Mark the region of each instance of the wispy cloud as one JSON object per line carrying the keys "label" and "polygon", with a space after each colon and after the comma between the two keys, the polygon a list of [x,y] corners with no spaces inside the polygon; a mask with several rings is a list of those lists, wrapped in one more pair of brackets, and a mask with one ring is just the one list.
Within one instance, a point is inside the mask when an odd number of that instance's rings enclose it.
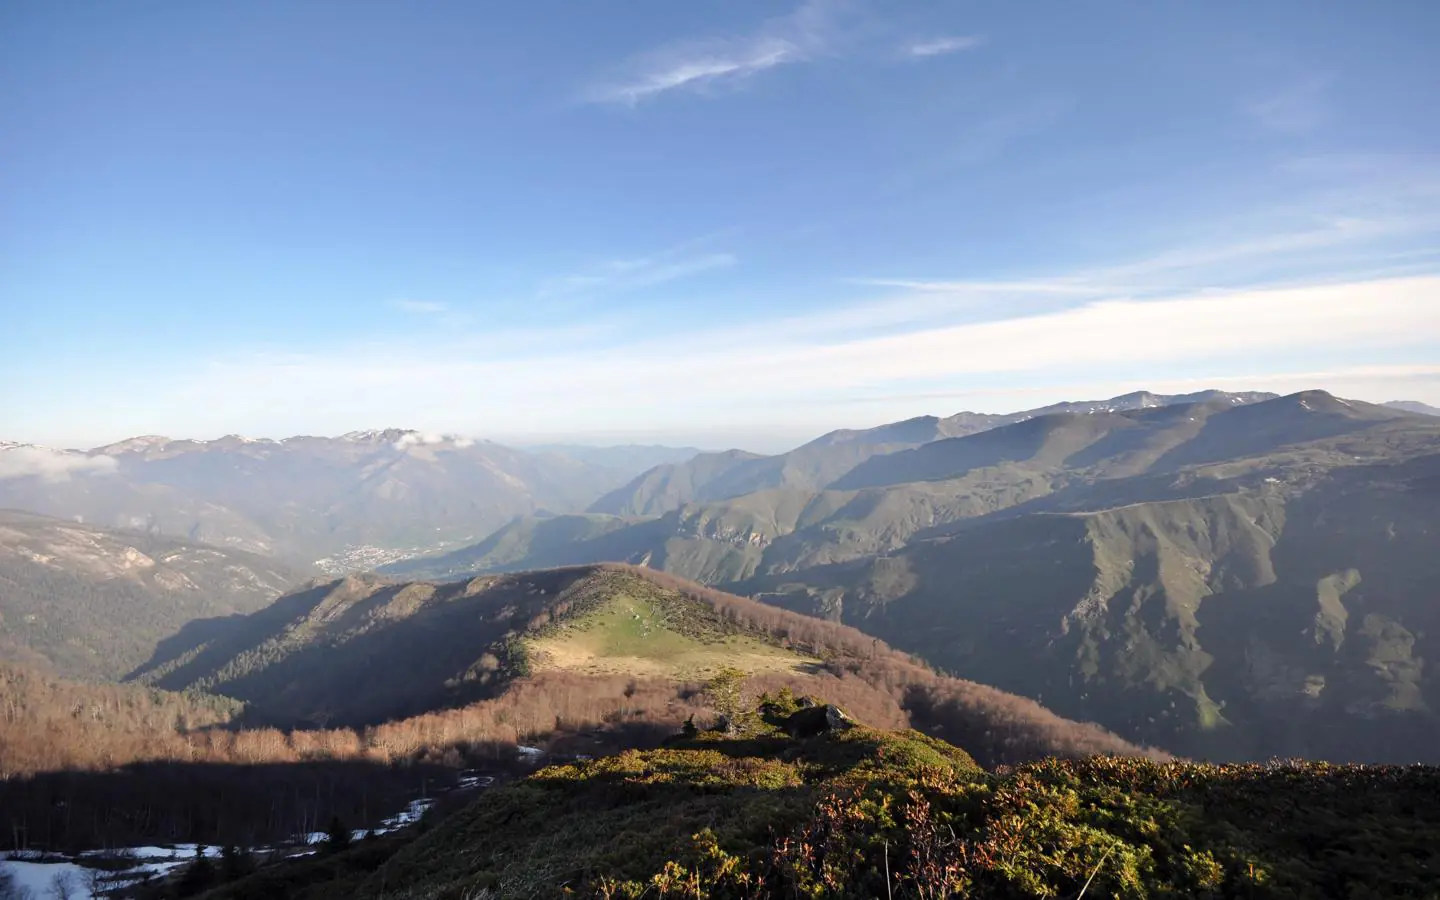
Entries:
{"label": "wispy cloud", "polygon": [[1264,129],[1279,133],[1298,133],[1312,130],[1324,122],[1328,113],[1328,90],[1333,78],[1323,75],[1313,75],[1285,85],[1267,94],[1255,98],[1244,105],[1244,111]]}
{"label": "wispy cloud", "polygon": [[1437,269],[1432,255],[1396,254],[1385,239],[1423,236],[1425,222],[1337,219],[1294,231],[1255,235],[1233,241],[1174,248],[1130,261],[1010,280],[974,279],[852,278],[847,282],[895,289],[891,296],[844,308],[824,310],[789,319],[785,326],[819,334],[857,332],[963,319],[978,321],[1035,315],[1107,300],[1153,302],[1176,296],[1245,289],[1307,287],[1430,274]]}
{"label": "wispy cloud", "polygon": [[540,297],[557,297],[588,293],[610,293],[637,290],[735,265],[738,261],[734,255],[720,252],[699,254],[686,253],[678,249],[645,258],[611,260],[581,271],[551,278],[542,283],[538,291]]}
{"label": "wispy cloud", "polygon": [[1052,128],[1072,110],[1073,102],[1066,98],[1054,97],[1028,101],[990,116],[963,123],[950,135],[934,139],[927,147],[924,158],[890,174],[882,183],[882,190],[890,194],[913,190],[972,166],[982,165],[1000,157],[1016,144]]}
{"label": "wispy cloud", "polygon": [[405,312],[422,315],[436,315],[446,313],[449,309],[448,305],[440,302],[401,299],[390,303],[395,308]]}
{"label": "wispy cloud", "polygon": [[[1093,298],[1105,295],[1139,297],[1219,287],[1254,263],[1274,266],[1317,261],[1343,248],[1353,251],[1389,238],[1416,234],[1437,223],[1405,218],[1384,219],[1337,216],[1323,218],[1309,227],[1252,236],[1236,240],[1170,249],[1130,262],[1087,268],[1066,274],[1007,281],[972,280],[852,279],[859,283],[896,287],[929,294],[974,295],[990,298],[1005,294],[1053,295],[1060,297]],[[1377,252],[1376,258],[1382,260],[1396,257],[1390,249]]]}
{"label": "wispy cloud", "polygon": [[808,0],[792,13],[768,20],[752,33],[741,37],[692,39],[669,44],[630,59],[614,74],[582,89],[580,98],[589,102],[633,105],[669,92],[680,90],[698,91],[741,82],[749,77],[781,65],[811,60],[825,53],[834,35],[834,0]]}
{"label": "wispy cloud", "polygon": [[723,81],[734,81],[797,59],[800,48],[782,39],[766,39],[741,42],[704,42],[669,48],[651,56],[637,68],[641,70],[626,80],[593,86],[585,92],[586,99],[596,102],[614,102],[630,104],[679,88],[700,88]]}
{"label": "wispy cloud", "polygon": [[915,42],[906,47],[906,52],[910,57],[925,58],[948,54],[977,47],[984,42],[980,36],[968,35],[966,36],[944,36]]}

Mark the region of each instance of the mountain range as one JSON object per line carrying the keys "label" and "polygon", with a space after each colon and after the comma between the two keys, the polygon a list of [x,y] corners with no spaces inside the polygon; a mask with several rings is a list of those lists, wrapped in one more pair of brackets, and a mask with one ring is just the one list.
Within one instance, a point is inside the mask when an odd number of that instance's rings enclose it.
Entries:
{"label": "mountain range", "polygon": [[[900,446],[894,426],[846,434],[845,440],[824,438],[776,458],[738,453],[703,454],[685,464],[657,467],[618,491],[595,503],[586,514],[518,519],[475,545],[386,567],[385,571],[422,577],[448,577],[486,571],[620,559],[648,564],[709,583],[729,583],[892,552],[936,529],[1043,508],[1115,504],[1240,488],[1242,484],[1215,463],[1246,459],[1348,433],[1393,430],[1424,446],[1435,422],[1399,411],[1310,391],[1287,398],[1210,392],[1162,406],[1163,396],[1137,394],[1040,415],[1016,414],[1010,423],[960,436]],[[831,480],[813,488],[809,477],[741,492],[736,473],[794,472],[792,457],[805,461],[807,472],[829,471]],[[696,493],[718,499],[680,500]]]}
{"label": "mountain range", "polygon": [[[472,547],[391,569],[431,577],[612,559],[640,562],[804,612],[853,624],[948,671],[1041,700],[1067,716],[1099,722],[1129,738],[1196,755],[1237,760],[1281,754],[1379,760],[1407,759],[1434,743],[1440,698],[1432,675],[1434,616],[1427,586],[1438,574],[1425,548],[1440,530],[1435,477],[1440,468],[1440,420],[1311,390],[1286,397],[1207,395],[1175,403],[1125,402],[1032,416],[978,432],[899,447],[895,436],[925,437],[907,429],[876,429],[885,450],[864,457],[816,489],[802,479],[713,500],[680,500],[682,496],[721,496],[738,490],[735,472],[787,472],[774,458],[711,455],[650,471],[601,503],[626,515],[600,513],[520,519]],[[859,432],[795,450],[809,474],[825,470],[825,448],[865,443]]]}
{"label": "mountain range", "polygon": [[138,437],[86,451],[59,451],[17,444],[0,446],[0,505],[103,526],[128,528],[274,556],[296,565],[334,572],[365,568],[403,555],[482,537],[518,514],[579,509],[656,458],[655,449],[609,448],[584,461],[576,453],[528,452],[489,442],[396,429],[352,432],[337,438],[294,437],[278,441],[229,436],[211,441],[177,440],[156,436]]}
{"label": "mountain range", "polygon": [[[1135,394],[1001,415],[964,413],[828,434],[782,455],[640,448],[526,450],[399,430],[280,441],[135,439],[80,454],[10,445],[0,453],[0,501],[60,516],[145,525],[151,536],[184,530],[191,546],[254,547],[301,566],[277,569],[271,596],[318,568],[336,573],[380,566],[381,575],[317,582],[249,615],[177,616],[168,635],[148,632],[120,657],[150,683],[170,689],[225,689],[279,720],[369,722],[483,695],[483,680],[443,648],[462,635],[461,657],[479,644],[500,661],[514,623],[482,627],[465,617],[499,574],[623,561],[756,597],[775,606],[852,625],[951,674],[1040,701],[1068,718],[1099,723],[1127,739],[1205,758],[1252,759],[1278,754],[1387,761],[1426,756],[1439,742],[1430,585],[1438,574],[1427,550],[1439,529],[1440,419],[1398,404],[1374,405],[1311,390],[1291,395],[1208,391],[1187,395]],[[368,686],[374,710],[311,696],[331,679]],[[437,670],[396,694],[366,673],[434,663]],[[11,645],[54,661],[56,641],[43,647],[9,629]],[[616,464],[668,459],[626,480]],[[85,673],[72,654],[60,670]]]}
{"label": "mountain range", "polygon": [[828,486],[868,459],[946,439],[966,436],[1050,415],[1112,413],[1191,403],[1212,402],[1237,405],[1275,398],[1273,394],[1207,391],[1188,395],[1159,395],[1141,391],[1105,400],[1066,402],[1010,414],[983,414],[964,412],[945,418],[929,416],[862,430],[835,430],[784,454],[765,456],[737,451],[698,455],[687,461],[656,467],[593,503],[588,512],[617,515],[663,514],[689,502],[722,500],[766,490],[817,490]]}

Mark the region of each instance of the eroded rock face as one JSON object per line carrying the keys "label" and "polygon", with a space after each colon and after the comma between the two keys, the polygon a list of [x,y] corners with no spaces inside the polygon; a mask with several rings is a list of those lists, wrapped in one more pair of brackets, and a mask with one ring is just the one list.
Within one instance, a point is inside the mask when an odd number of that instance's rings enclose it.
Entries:
{"label": "eroded rock face", "polygon": [[805,738],[827,733],[846,730],[856,723],[840,708],[831,704],[825,704],[800,710],[788,717],[784,724],[785,730],[794,738]]}

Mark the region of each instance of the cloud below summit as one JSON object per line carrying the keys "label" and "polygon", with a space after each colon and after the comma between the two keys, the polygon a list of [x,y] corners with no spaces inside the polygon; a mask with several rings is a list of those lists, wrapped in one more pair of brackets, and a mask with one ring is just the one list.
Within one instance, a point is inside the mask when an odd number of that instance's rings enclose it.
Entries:
{"label": "cloud below summit", "polygon": [[27,477],[36,477],[49,482],[67,481],[74,474],[107,474],[116,471],[118,464],[115,458],[104,455],[91,456],[30,446],[0,447],[0,480]]}

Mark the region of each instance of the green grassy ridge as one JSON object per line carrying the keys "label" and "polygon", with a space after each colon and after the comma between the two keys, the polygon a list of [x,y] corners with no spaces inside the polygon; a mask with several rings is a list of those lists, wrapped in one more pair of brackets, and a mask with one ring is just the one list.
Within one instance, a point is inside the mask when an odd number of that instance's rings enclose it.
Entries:
{"label": "green grassy ridge", "polygon": [[597,576],[577,583],[558,598],[566,610],[544,624],[529,631],[528,637],[538,639],[555,637],[568,630],[586,631],[609,624],[601,621],[607,611],[619,601],[643,604],[648,614],[641,621],[658,623],[657,627],[701,643],[719,643],[730,637],[742,635],[774,643],[774,638],[763,632],[743,628],[703,602],[678,595],[632,573],[622,570],[601,570]]}
{"label": "green grassy ridge", "polygon": [[686,680],[704,678],[729,665],[749,671],[792,671],[816,659],[786,649],[775,635],[759,629],[745,627],[703,602],[660,587],[630,571],[611,569],[577,583],[560,596],[549,620],[525,632],[511,652],[524,657],[524,670],[549,667],[616,674],[644,674]]}
{"label": "green grassy ridge", "polygon": [[[986,773],[959,749],[917,733],[880,731],[861,726],[800,740],[764,726],[735,739],[708,732],[656,749],[548,768],[486,795],[378,861],[374,848],[356,851],[357,859],[297,863],[288,881],[271,870],[266,885],[288,885],[287,896],[312,898],[651,897],[721,898],[1076,897],[1084,887],[1094,897],[1434,898],[1440,866],[1440,808],[1428,800],[1440,793],[1440,768],[1301,764],[1207,765],[1110,757],[1046,761]],[[220,891],[219,897],[254,897],[254,879]]]}
{"label": "green grassy ridge", "polygon": [[[448,584],[407,583],[376,576],[352,576],[295,593],[193,646],[177,640],[167,656],[139,674],[140,681],[170,690],[202,689],[247,702],[256,722],[287,724],[323,716],[337,725],[374,724],[495,696],[516,678],[531,674],[539,660],[529,659],[532,648],[564,633],[581,634],[604,609],[626,599],[645,604],[647,621],[669,637],[659,643],[632,636],[609,649],[608,656],[624,657],[627,646],[636,660],[658,655],[660,663],[682,662],[686,648],[699,648],[718,658],[733,648],[753,655],[793,656],[795,667],[814,660],[813,656],[784,650],[784,641],[759,626],[747,626],[709,604],[619,567],[589,566],[477,578]],[[632,675],[671,675],[687,681],[686,672],[645,670]],[[629,618],[609,625],[631,625]]]}

